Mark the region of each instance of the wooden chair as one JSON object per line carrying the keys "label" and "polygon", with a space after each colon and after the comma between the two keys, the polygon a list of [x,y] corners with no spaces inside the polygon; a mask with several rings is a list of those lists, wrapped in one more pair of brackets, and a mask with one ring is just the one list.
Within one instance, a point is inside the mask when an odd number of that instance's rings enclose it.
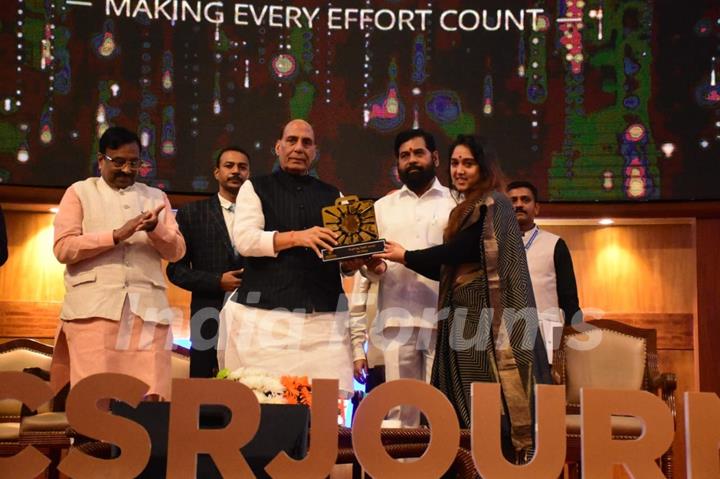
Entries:
{"label": "wooden chair", "polygon": [[[1,400],[0,405],[0,454],[10,455],[19,452],[22,448],[31,445],[48,455],[51,461],[48,471],[49,478],[57,477],[56,467],[60,460],[63,450],[70,447],[71,439],[67,434],[68,422],[64,411],[55,411],[53,400],[39,407],[37,411],[27,412],[18,400]],[[16,339],[0,344],[0,371],[27,371],[48,379],[53,350],[52,346],[30,339]]]}
{"label": "wooden chair", "polygon": [[[616,321],[606,320],[592,320],[577,327],[569,325],[563,329],[562,340],[559,348],[555,350],[553,362],[553,378],[556,383],[566,385],[567,409],[566,423],[567,433],[567,461],[570,466],[571,477],[579,475],[581,458],[580,451],[580,388],[587,387],[611,389],[644,390],[660,395],[672,412],[673,422],[676,416],[675,398],[676,378],[674,374],[658,372],[657,360],[656,330],[636,328]],[[612,416],[613,439],[626,440],[637,439],[642,433],[642,422],[636,418],[620,416]],[[666,478],[672,478],[672,447],[661,457],[661,468]],[[596,346],[590,349],[573,347],[573,341],[593,342]]]}
{"label": "wooden chair", "polygon": [[[382,428],[381,433],[381,441],[388,455],[394,458],[416,458],[421,456],[427,448],[430,438],[430,430],[426,428]],[[460,479],[474,479],[479,477],[475,469],[470,449],[470,430],[462,429],[460,436],[460,442],[455,460],[449,473]],[[338,453],[336,464],[353,463],[353,479],[360,479],[363,475],[352,447],[352,432],[350,428],[341,427],[338,436]]]}

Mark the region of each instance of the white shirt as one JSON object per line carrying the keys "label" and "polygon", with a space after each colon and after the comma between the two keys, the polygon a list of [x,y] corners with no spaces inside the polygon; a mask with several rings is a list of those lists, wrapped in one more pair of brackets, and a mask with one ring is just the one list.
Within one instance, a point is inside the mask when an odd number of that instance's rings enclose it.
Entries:
{"label": "white shirt", "polygon": [[234,213],[234,203],[226,199],[218,192],[218,196],[226,227],[232,243],[234,246],[233,235]]}
{"label": "white shirt", "polygon": [[[435,178],[429,190],[419,197],[406,186],[385,196],[375,203],[375,212],[380,238],[395,241],[408,250],[422,249],[443,243],[443,234],[451,211],[457,205],[449,190]],[[436,325],[439,283],[420,275],[398,263],[388,262],[386,272],[381,276],[378,301],[378,319],[384,327],[398,327],[402,326],[434,328]]]}
{"label": "white shirt", "polygon": [[235,209],[236,214],[233,224],[231,237],[237,251],[244,257],[278,257],[274,249],[274,236],[277,231],[264,231],[265,221],[261,200],[254,189],[250,179],[243,183],[236,198]]}

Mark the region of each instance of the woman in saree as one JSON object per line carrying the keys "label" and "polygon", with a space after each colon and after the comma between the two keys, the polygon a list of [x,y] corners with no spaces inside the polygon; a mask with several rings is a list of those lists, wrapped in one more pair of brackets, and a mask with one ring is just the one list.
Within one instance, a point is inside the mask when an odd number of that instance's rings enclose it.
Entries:
{"label": "woman in saree", "polygon": [[381,258],[399,263],[429,278],[440,281],[437,344],[430,383],[446,395],[455,409],[462,428],[470,428],[470,390],[472,382],[495,382],[501,384],[504,412],[501,421],[503,451],[507,458],[516,462],[525,462],[533,448],[533,392],[535,383],[551,383],[546,352],[537,328],[537,315],[521,235],[511,204],[503,193],[502,174],[472,136],[460,135],[450,147],[449,173],[460,203],[451,213],[444,235],[444,244],[422,250],[406,251],[401,245],[388,241]]}

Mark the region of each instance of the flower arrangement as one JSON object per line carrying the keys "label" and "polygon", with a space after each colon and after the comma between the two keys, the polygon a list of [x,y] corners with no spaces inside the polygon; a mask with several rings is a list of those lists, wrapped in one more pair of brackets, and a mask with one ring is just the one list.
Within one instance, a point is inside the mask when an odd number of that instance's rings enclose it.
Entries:
{"label": "flower arrangement", "polygon": [[261,369],[255,368],[239,368],[233,371],[227,369],[223,369],[219,371],[216,377],[219,379],[225,379],[243,383],[246,386],[251,389],[257,398],[259,403],[272,404],[287,404],[286,395],[286,388],[282,381],[277,377]]}
{"label": "flower arrangement", "polygon": [[271,404],[301,404],[310,407],[312,403],[311,385],[307,377],[285,376],[278,377],[258,368],[239,368],[233,371],[226,369],[219,371],[216,377],[220,379],[225,379],[240,382],[252,390],[260,403]]}
{"label": "flower arrangement", "polygon": [[[239,368],[233,371],[226,368],[219,371],[216,378],[240,382],[251,389],[261,404],[283,404],[312,406],[312,390],[310,382],[306,376],[284,376],[278,377],[258,368]],[[344,401],[338,400],[338,424],[344,424],[345,408]]]}

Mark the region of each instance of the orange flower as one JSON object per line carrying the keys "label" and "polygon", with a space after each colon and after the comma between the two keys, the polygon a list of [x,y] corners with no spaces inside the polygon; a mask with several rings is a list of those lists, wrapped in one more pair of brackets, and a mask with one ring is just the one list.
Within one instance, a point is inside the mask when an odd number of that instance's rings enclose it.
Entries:
{"label": "orange flower", "polygon": [[[287,404],[301,404],[312,408],[312,388],[306,376],[299,377],[295,376],[282,376],[280,380],[285,389],[284,398]],[[339,398],[338,403],[338,423],[343,425],[345,416],[345,404],[343,400]]]}
{"label": "orange flower", "polygon": [[306,376],[301,377],[289,376],[281,376],[281,382],[286,390],[284,396],[286,400],[287,404],[303,404],[311,407],[312,399],[311,387]]}

